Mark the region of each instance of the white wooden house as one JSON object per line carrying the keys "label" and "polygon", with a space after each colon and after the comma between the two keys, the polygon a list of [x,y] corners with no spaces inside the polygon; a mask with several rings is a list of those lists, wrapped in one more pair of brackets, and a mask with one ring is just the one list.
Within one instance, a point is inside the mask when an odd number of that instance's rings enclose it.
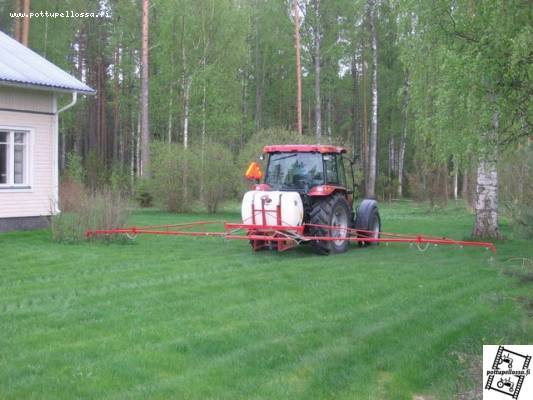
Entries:
{"label": "white wooden house", "polygon": [[[58,118],[60,113],[75,104],[78,94],[94,94],[94,90],[2,32],[0,32],[0,231],[41,227],[48,225],[50,216],[58,212]],[[58,108],[58,101],[65,103],[64,107]]]}

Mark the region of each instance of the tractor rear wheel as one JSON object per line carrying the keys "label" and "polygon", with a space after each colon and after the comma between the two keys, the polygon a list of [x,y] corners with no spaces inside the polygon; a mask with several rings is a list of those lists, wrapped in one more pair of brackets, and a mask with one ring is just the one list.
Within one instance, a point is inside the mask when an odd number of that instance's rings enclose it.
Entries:
{"label": "tractor rear wheel", "polygon": [[[355,223],[354,224],[355,229],[360,230],[357,237],[364,238],[380,239],[381,231],[381,221],[376,200],[364,199],[363,201],[357,210]],[[358,241],[359,246],[377,245],[380,243],[376,241]]]}
{"label": "tractor rear wheel", "polygon": [[312,245],[315,251],[319,254],[326,255],[332,253],[340,253],[344,252],[348,249],[349,241],[346,239],[348,235],[347,229],[350,227],[351,209],[345,197],[338,193],[316,201],[313,206],[310,213],[310,225],[323,225],[336,227],[339,229],[330,229],[319,227],[311,226],[310,231],[311,236],[320,236],[324,237],[329,236],[339,238],[336,240],[316,240],[312,241]]}

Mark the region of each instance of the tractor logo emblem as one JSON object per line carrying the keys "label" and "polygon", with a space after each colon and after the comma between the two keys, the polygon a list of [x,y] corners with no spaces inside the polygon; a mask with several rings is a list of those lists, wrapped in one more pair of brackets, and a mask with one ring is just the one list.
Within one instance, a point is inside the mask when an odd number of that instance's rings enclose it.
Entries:
{"label": "tractor logo emblem", "polygon": [[531,360],[531,354],[533,354],[533,346],[483,346],[483,357],[485,374],[484,379],[484,387],[483,400],[496,399],[530,399],[533,394],[533,378],[528,377],[531,373],[529,367]]}

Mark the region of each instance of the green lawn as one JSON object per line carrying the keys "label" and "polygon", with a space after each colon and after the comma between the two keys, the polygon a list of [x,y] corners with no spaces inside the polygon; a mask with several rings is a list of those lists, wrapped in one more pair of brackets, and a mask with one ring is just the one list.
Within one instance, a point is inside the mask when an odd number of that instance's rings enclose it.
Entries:
{"label": "green lawn", "polygon": [[[416,395],[444,400],[480,387],[482,344],[510,343],[525,344],[533,337],[532,313],[518,299],[533,297],[531,285],[501,272],[513,264],[512,257],[533,257],[532,242],[513,240],[499,243],[497,256],[482,248],[432,247],[423,253],[408,245],[385,245],[363,250],[353,245],[348,253],[327,257],[316,256],[306,246],[284,253],[264,252],[252,253],[247,243],[214,238],[140,237],[132,244],[83,243],[74,245],[53,243],[47,231],[0,234],[0,399],[138,398],[216,399],[308,399],[312,398],[351,399],[411,399]],[[409,202],[393,206],[382,205],[382,218],[385,231],[447,235],[460,239],[469,236],[473,218],[457,205],[433,215]],[[133,214],[132,224],[172,223],[209,218],[200,214],[178,216],[150,210]],[[238,221],[239,214],[228,212],[215,218]]]}

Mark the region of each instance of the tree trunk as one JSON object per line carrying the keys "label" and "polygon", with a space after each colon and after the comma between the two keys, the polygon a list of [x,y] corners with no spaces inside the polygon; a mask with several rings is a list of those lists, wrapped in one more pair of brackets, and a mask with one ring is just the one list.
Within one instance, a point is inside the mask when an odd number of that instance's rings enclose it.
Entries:
{"label": "tree trunk", "polygon": [[141,116],[140,113],[137,119],[136,140],[135,144],[136,146],[136,174],[138,177],[141,176],[142,167],[141,154],[142,137],[141,136]]}
{"label": "tree trunk", "polygon": [[31,0],[23,0],[23,10],[24,14],[22,28],[21,38],[21,42],[24,46],[28,46],[29,33],[30,23],[29,12],[30,14],[30,6]]}
{"label": "tree trunk", "polygon": [[[362,56],[362,89],[363,111],[363,121],[362,144],[362,156],[363,174],[365,182],[365,187],[368,179],[368,156],[369,152],[368,143],[368,117],[367,94],[367,75],[368,71],[364,56]],[[362,46],[363,50],[365,45],[363,41]]]}
{"label": "tree trunk", "polygon": [[293,0],[294,17],[295,31],[295,39],[296,61],[296,69],[297,91],[297,99],[296,103],[297,113],[297,131],[301,136],[302,132],[302,94],[301,71],[300,46],[300,22],[299,13],[298,0]]}
{"label": "tree trunk", "polygon": [[395,173],[395,144],[394,135],[393,137],[391,132],[391,136],[389,140],[388,158],[388,178],[392,178]]}
{"label": "tree trunk", "polygon": [[354,53],[352,56],[351,72],[352,78],[352,133],[352,153],[354,157],[360,152],[361,145],[361,141],[359,107],[358,75],[357,66],[356,52],[354,49]]}
{"label": "tree trunk", "polygon": [[461,195],[464,200],[468,200],[468,171],[466,168],[463,172],[462,183]]}
{"label": "tree trunk", "polygon": [[148,31],[149,33],[148,26],[149,21],[148,17],[149,7],[149,0],[143,0],[142,7],[142,46],[141,69],[141,134],[142,138],[141,173],[142,176],[149,176],[150,172],[150,155],[149,114],[149,106],[148,65]]}
{"label": "tree trunk", "polygon": [[171,83],[169,90],[169,106],[167,128],[167,138],[168,144],[172,144],[172,139],[173,119],[173,86]]}
{"label": "tree trunk", "polygon": [[184,101],[183,132],[183,145],[186,150],[188,148],[189,134],[188,130],[189,124],[189,111],[190,91],[192,80],[190,77],[186,77],[184,84]]}
{"label": "tree trunk", "polygon": [[136,133],[135,124],[134,107],[131,107],[130,126],[130,136],[131,134],[130,142],[131,140],[130,147],[130,179],[131,187],[134,188],[135,178],[135,169],[136,147]]}
{"label": "tree trunk", "polygon": [[497,161],[498,155],[497,140],[499,125],[499,110],[496,104],[495,96],[492,96],[491,101],[495,104],[495,108],[493,112],[491,129],[484,134],[483,142],[485,147],[482,152],[477,170],[476,179],[476,198],[474,207],[475,211],[475,225],[473,231],[473,237],[478,238],[501,238],[498,222],[498,184]]}
{"label": "tree trunk", "polygon": [[[16,16],[14,23],[14,36],[17,41],[21,42],[21,28],[20,17]],[[21,12],[21,0],[15,0],[15,4],[14,9],[17,14]]]}
{"label": "tree trunk", "polygon": [[188,77],[187,62],[187,55],[185,45],[185,16],[182,19],[182,39],[181,37],[182,45],[182,78],[183,108],[183,145],[186,150],[188,147],[188,141],[189,111],[189,107],[190,89],[192,82],[192,77]]}
{"label": "tree trunk", "polygon": [[241,81],[241,116],[240,139],[240,148],[244,147],[246,124],[247,126],[248,112],[248,65],[246,65],[243,74]]}
{"label": "tree trunk", "polygon": [[375,189],[377,169],[377,149],[378,127],[378,99],[377,76],[378,61],[377,58],[377,43],[376,20],[376,4],[375,0],[369,0],[368,4],[370,8],[371,45],[372,53],[372,114],[370,140],[369,153],[369,167],[368,178],[366,188],[366,196],[371,198],[375,197]]}
{"label": "tree trunk", "polygon": [[113,121],[113,134],[111,138],[113,142],[113,160],[119,159],[118,158],[119,153],[120,135],[121,130],[120,125],[120,81],[119,77],[120,59],[120,44],[115,47],[114,52],[114,99],[113,106],[114,110]]}
{"label": "tree trunk", "polygon": [[405,154],[407,133],[408,121],[409,92],[409,76],[406,70],[403,86],[403,93],[402,116],[402,132],[399,150],[398,161],[398,195],[400,198],[403,196],[404,170]]}
{"label": "tree trunk", "polygon": [[458,165],[457,161],[454,160],[453,165],[454,169],[453,182],[453,186],[454,200],[457,200],[458,198],[458,176],[459,172]]}
{"label": "tree trunk", "polygon": [[[320,143],[322,134],[321,117],[321,106],[320,79],[321,69],[320,46],[320,0],[314,0],[315,17],[314,36],[314,56],[315,78],[315,131],[317,143]],[[329,99],[328,104],[329,106]]]}
{"label": "tree trunk", "polygon": [[328,143],[331,145],[333,141],[332,136],[332,108],[331,93],[329,93],[327,99],[327,127]]}
{"label": "tree trunk", "polygon": [[255,27],[255,69],[254,73],[255,87],[255,116],[254,114],[255,130],[257,133],[261,128],[262,102],[262,85],[263,81],[261,77],[263,76],[263,72],[261,66],[261,57],[259,45],[259,28],[258,15],[259,11],[258,7],[257,0],[256,0],[255,5],[254,23]]}

